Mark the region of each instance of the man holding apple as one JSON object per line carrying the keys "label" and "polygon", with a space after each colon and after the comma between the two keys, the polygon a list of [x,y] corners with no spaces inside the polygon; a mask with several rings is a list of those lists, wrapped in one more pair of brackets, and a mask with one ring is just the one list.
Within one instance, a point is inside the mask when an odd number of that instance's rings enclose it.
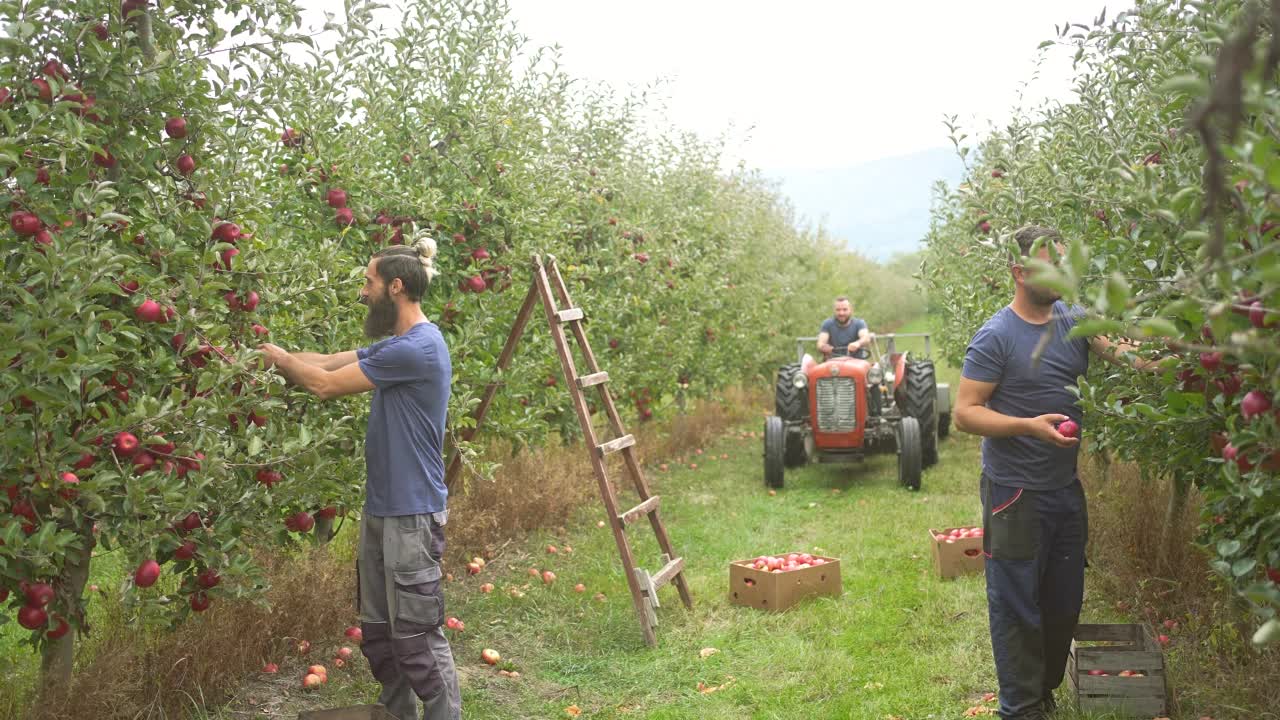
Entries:
{"label": "man holding apple", "polygon": [[[1052,227],[1028,226],[1014,233],[1021,254],[1009,263],[1016,290],[1012,302],[1000,310],[975,334],[966,352],[954,415],[959,430],[983,436],[981,490],[990,630],[1000,692],[999,716],[1007,720],[1042,720],[1056,708],[1052,693],[1063,681],[1066,660],[1082,606],[1088,530],[1085,496],[1076,471],[1082,413],[1070,388],[1088,371],[1090,349],[1108,361],[1120,364],[1117,352],[1132,350],[1101,337],[1068,338],[1083,309],[1066,305],[1057,292],[1029,283],[1025,259],[1032,256],[1051,262],[1050,242],[1062,256],[1062,237]],[[1133,360],[1138,369],[1154,369],[1155,361]]]}
{"label": "man holding apple", "polygon": [[422,700],[426,720],[458,720],[461,716],[460,691],[450,646],[441,628],[445,615],[440,561],[444,551],[447,514],[442,445],[452,374],[451,360],[441,332],[422,312],[420,300],[437,270],[432,266],[437,244],[430,238],[422,238],[412,246],[393,246],[375,254],[367,266],[360,301],[369,307],[364,327],[367,337],[380,340],[357,350],[334,354],[290,353],[270,343],[260,347],[268,363],[289,381],[324,399],[373,391],[365,449],[367,480],[357,564],[359,608],[363,634],[362,651],[382,689],[379,700],[399,720],[418,720],[417,700]]}

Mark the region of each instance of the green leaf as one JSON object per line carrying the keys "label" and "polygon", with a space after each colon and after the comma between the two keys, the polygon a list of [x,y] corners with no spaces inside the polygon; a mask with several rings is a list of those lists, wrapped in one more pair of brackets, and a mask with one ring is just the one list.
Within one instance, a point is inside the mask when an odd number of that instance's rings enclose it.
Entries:
{"label": "green leaf", "polygon": [[1234,539],[1220,540],[1217,545],[1217,551],[1220,557],[1229,558],[1237,554],[1241,551],[1242,547],[1241,543]]}
{"label": "green leaf", "polygon": [[1207,81],[1197,74],[1183,74],[1166,79],[1159,87],[1159,92],[1178,94],[1186,94],[1196,96],[1207,94],[1208,88]]}
{"label": "green leaf", "polygon": [[1105,295],[1108,307],[1112,313],[1122,314],[1128,303],[1130,295],[1130,288],[1126,279],[1119,272],[1114,272],[1107,279],[1105,283]]}
{"label": "green leaf", "polygon": [[1242,558],[1232,563],[1232,575],[1238,578],[1246,576],[1253,572],[1257,565],[1257,561],[1253,558]]}
{"label": "green leaf", "polygon": [[1175,325],[1171,322],[1162,318],[1151,318],[1140,323],[1139,327],[1144,337],[1181,337],[1181,333]]}

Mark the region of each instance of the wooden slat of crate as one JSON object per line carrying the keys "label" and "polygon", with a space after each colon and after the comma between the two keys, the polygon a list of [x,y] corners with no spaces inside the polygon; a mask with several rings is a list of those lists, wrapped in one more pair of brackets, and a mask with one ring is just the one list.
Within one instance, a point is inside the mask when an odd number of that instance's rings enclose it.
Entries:
{"label": "wooden slat of crate", "polygon": [[1096,696],[1103,695],[1115,697],[1162,697],[1164,690],[1164,676],[1131,677],[1105,676],[1091,676],[1086,674],[1080,676],[1078,680],[1079,692],[1083,695]]}
{"label": "wooden slat of crate", "polygon": [[1165,702],[1163,698],[1126,698],[1108,697],[1104,698],[1081,696],[1079,700],[1079,707],[1082,712],[1112,713],[1121,712],[1137,717],[1144,718],[1163,716],[1166,712]]}
{"label": "wooden slat of crate", "polygon": [[1158,652],[1143,651],[1113,652],[1108,649],[1090,648],[1077,648],[1075,652],[1077,667],[1086,674],[1089,670],[1103,670],[1113,674],[1123,670],[1132,670],[1147,673],[1163,672],[1164,665],[1162,655]]}
{"label": "wooden slat of crate", "polygon": [[1142,636],[1142,626],[1122,624],[1078,624],[1074,639],[1081,641],[1117,641],[1133,643],[1141,642]]}

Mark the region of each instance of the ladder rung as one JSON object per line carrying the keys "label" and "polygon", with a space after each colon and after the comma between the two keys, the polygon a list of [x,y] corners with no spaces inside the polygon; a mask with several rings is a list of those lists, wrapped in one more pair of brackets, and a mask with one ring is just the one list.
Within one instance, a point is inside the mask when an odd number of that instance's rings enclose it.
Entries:
{"label": "ladder rung", "polygon": [[630,510],[618,516],[620,521],[625,525],[632,523],[649,513],[658,509],[661,497],[656,495],[649,498]]}
{"label": "ladder rung", "polygon": [[683,558],[675,558],[670,561],[656,574],[652,576],[652,584],[655,589],[659,588],[673,580],[676,575],[682,572],[684,563]]}
{"label": "ladder rung", "polygon": [[614,440],[598,445],[597,448],[601,455],[603,456],[623,449],[635,445],[635,439],[633,435],[629,434],[620,437]]}
{"label": "ladder rung", "polygon": [[581,376],[577,378],[577,382],[580,388],[585,388],[604,383],[609,380],[608,372],[602,372]]}
{"label": "ladder rung", "polygon": [[582,308],[569,308],[569,309],[558,311],[556,314],[558,320],[562,323],[584,319],[584,314]]}

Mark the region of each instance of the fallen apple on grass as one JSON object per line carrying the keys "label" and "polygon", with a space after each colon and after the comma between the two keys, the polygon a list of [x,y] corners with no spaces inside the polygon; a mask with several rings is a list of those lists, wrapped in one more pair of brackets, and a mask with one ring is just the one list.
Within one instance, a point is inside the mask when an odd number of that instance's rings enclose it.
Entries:
{"label": "fallen apple on grass", "polygon": [[357,626],[352,626],[345,629],[344,635],[348,638],[357,643],[362,643],[362,629]]}
{"label": "fallen apple on grass", "polygon": [[498,664],[501,660],[501,655],[495,650],[486,648],[481,651],[481,659],[487,664],[492,666]]}

